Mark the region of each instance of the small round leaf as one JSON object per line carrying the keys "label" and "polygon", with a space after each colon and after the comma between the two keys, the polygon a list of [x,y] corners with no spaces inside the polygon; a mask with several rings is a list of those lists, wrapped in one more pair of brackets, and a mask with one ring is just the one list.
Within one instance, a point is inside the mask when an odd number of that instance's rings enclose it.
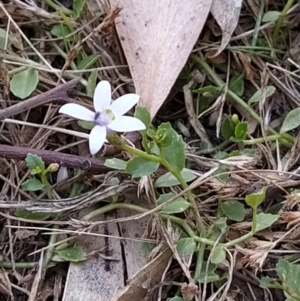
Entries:
{"label": "small round leaf", "polygon": [[104,165],[111,168],[119,170],[125,170],[126,168],[127,162],[123,160],[116,158],[112,158],[114,159],[106,159]]}
{"label": "small round leaf", "polygon": [[45,185],[39,181],[39,180],[35,178],[33,178],[26,180],[22,185],[22,190],[25,191],[37,191],[43,189]]}
{"label": "small round leaf", "polygon": [[194,239],[192,238],[183,238],[179,240],[177,244],[177,251],[180,257],[183,257],[191,255],[195,252],[196,247],[196,243]]}
{"label": "small round leaf", "polygon": [[256,103],[262,100],[263,94],[264,91],[265,93],[266,98],[271,96],[275,93],[276,89],[274,86],[266,86],[265,89],[265,91],[262,89],[257,90],[249,100],[248,103],[249,105],[253,103]]}
{"label": "small round leaf", "polygon": [[133,178],[141,177],[152,174],[152,173],[156,172],[159,166],[159,163],[143,158],[139,157],[135,157],[128,161],[128,162],[126,166],[126,172],[127,172],[132,175]]}
{"label": "small round leaf", "polygon": [[56,251],[57,255],[66,261],[73,262],[77,262],[86,260],[86,256],[85,252],[81,251],[83,250],[77,247],[71,247],[62,250]]}
{"label": "small round leaf", "polygon": [[[182,197],[180,197],[178,198],[169,204],[164,207],[163,208],[161,212],[163,213],[170,214],[174,214],[183,212],[188,208],[190,207],[190,203]],[[157,204],[160,205],[166,202],[175,196],[175,194],[173,193],[169,193],[160,195],[157,201]]]}
{"label": "small round leaf", "polygon": [[284,121],[280,130],[280,133],[285,133],[296,128],[300,125],[300,108],[296,108],[288,113],[284,120]]}
{"label": "small round leaf", "polygon": [[[179,181],[176,179],[174,175],[169,172],[168,172],[157,179],[154,185],[156,186],[154,187],[170,187],[178,185],[180,185]],[[181,171],[181,175],[187,183],[193,181],[197,176],[189,169],[185,168]]]}
{"label": "small round leaf", "polygon": [[235,137],[239,139],[244,139],[247,133],[248,126],[247,122],[240,122],[236,125],[235,130]]}
{"label": "small round leaf", "polygon": [[145,124],[146,128],[146,129],[140,132],[145,133],[146,133],[149,128],[151,124],[151,117],[149,111],[144,107],[137,106],[135,109],[134,117],[138,118],[139,119]]}
{"label": "small round leaf", "polygon": [[223,247],[221,246],[216,246],[212,251],[211,258],[211,262],[214,264],[218,264],[222,262],[226,259],[226,253]]}
{"label": "small round leaf", "polygon": [[[40,170],[41,172],[45,170],[45,164],[41,157],[38,156],[34,154],[29,153],[25,159],[27,167],[32,171],[36,171]],[[36,172],[31,173],[34,174],[38,172]]]}
{"label": "small round leaf", "polygon": [[269,22],[276,21],[279,17],[281,13],[280,11],[269,11],[263,15],[262,22]]}
{"label": "small round leaf", "polygon": [[17,97],[24,99],[28,97],[36,88],[39,81],[39,75],[37,70],[30,68],[26,69],[26,70],[16,74],[13,76],[10,82],[10,89],[13,94]]}
{"label": "small round leaf", "polygon": [[222,203],[221,208],[225,215],[230,219],[234,221],[239,221],[239,222],[244,220],[246,213],[246,212],[245,208],[243,204],[237,201],[226,201]]}

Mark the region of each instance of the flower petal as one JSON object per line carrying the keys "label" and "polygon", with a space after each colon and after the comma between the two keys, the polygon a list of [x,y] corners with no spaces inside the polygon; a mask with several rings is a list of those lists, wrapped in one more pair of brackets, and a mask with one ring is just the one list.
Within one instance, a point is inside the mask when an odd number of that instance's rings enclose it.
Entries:
{"label": "flower petal", "polygon": [[67,115],[80,120],[89,121],[94,121],[94,119],[95,113],[92,111],[80,105],[72,103],[71,103],[63,105],[59,110],[59,113]]}
{"label": "flower petal", "polygon": [[132,93],[128,94],[127,94],[120,97],[113,102],[110,107],[112,108],[114,113],[117,115],[123,115],[127,112],[137,104],[139,100],[139,95]]}
{"label": "flower petal", "polygon": [[102,112],[103,108],[105,107],[109,107],[111,103],[111,86],[109,82],[107,81],[101,81],[97,84],[94,95],[93,100],[94,107],[96,112]]}
{"label": "flower petal", "polygon": [[89,140],[89,145],[90,153],[93,155],[97,153],[102,147],[106,139],[106,127],[104,126],[100,126],[96,125],[91,131],[90,133]]}
{"label": "flower petal", "polygon": [[137,118],[128,116],[118,116],[115,121],[114,121],[107,125],[111,130],[118,132],[126,132],[137,131],[146,129],[146,128],[143,122]]}

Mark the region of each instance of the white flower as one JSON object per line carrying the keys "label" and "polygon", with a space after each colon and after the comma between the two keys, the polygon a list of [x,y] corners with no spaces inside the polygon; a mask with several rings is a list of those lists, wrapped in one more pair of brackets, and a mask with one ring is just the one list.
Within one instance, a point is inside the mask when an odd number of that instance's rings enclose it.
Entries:
{"label": "white flower", "polygon": [[112,131],[119,132],[127,132],[144,130],[146,128],[143,122],[136,118],[128,116],[122,116],[136,105],[139,99],[138,95],[133,93],[124,95],[112,102],[111,95],[111,84],[107,81],[100,81],[95,90],[93,101],[95,112],[92,111],[80,105],[72,103],[63,105],[58,112],[81,120],[95,122],[95,127],[91,130],[89,138],[89,146],[91,154],[96,154],[101,148],[106,140],[107,134]]}

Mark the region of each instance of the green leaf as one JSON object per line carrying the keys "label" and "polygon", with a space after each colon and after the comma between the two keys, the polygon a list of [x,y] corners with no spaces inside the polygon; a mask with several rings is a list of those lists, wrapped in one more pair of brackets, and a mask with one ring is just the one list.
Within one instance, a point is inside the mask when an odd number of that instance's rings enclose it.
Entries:
{"label": "green leaf", "polygon": [[127,162],[126,168],[126,172],[128,172],[134,178],[141,177],[152,174],[152,173],[156,172],[159,166],[159,163],[143,158],[139,157],[134,157]]}
{"label": "green leaf", "polygon": [[97,61],[99,57],[98,55],[91,55],[89,56],[88,56],[83,59],[79,62],[77,66],[78,70],[85,70],[91,68]]}
{"label": "green leaf", "polygon": [[268,276],[266,277],[262,277],[262,278],[259,285],[260,287],[266,289],[264,288],[269,288],[269,287],[274,285],[275,284],[274,279],[273,279]]}
{"label": "green leaf", "polygon": [[257,39],[256,46],[261,47],[269,47],[269,43],[268,42],[265,38],[261,37],[260,37],[258,38]]}
{"label": "green leaf", "polygon": [[233,76],[230,81],[229,85],[229,89],[237,95],[241,97],[243,96],[244,92],[244,76],[243,74],[241,75],[233,75]]}
{"label": "green leaf", "polygon": [[219,160],[225,159],[231,156],[226,152],[224,151],[221,151],[217,152],[214,156],[213,155],[214,159]]}
{"label": "green leaf", "polygon": [[236,150],[232,151],[229,155],[229,157],[231,157],[240,156],[241,154],[240,150]]}
{"label": "green leaf", "polygon": [[244,220],[246,214],[246,210],[243,204],[237,201],[224,201],[226,202],[222,202],[221,207],[222,210],[227,217],[232,220],[240,222]]}
{"label": "green leaf", "polygon": [[287,289],[286,293],[292,296],[295,296],[300,297],[300,265],[291,263],[289,261],[282,259],[280,259],[276,265],[276,271],[279,277],[282,282],[283,286],[287,288]]}
{"label": "green leaf", "polygon": [[235,131],[234,132],[235,126],[230,117],[228,117],[222,122],[221,129],[221,133],[222,137],[226,140],[228,140],[233,136]]}
{"label": "green leaf", "polygon": [[58,255],[60,257],[66,261],[73,262],[78,262],[86,260],[87,257],[86,256],[85,252],[81,251],[83,250],[77,247],[70,247],[68,248],[57,251],[56,252]]}
{"label": "green leaf", "polygon": [[176,248],[178,253],[180,257],[183,257],[191,255],[195,252],[196,247],[196,243],[194,239],[192,238],[183,238],[178,241],[177,246]]}
{"label": "green leaf", "polygon": [[94,128],[95,124],[94,122],[90,121],[85,121],[81,120],[76,123],[82,128],[88,130],[92,130]]}
{"label": "green leaf", "polygon": [[249,105],[253,103],[260,102],[263,96],[264,91],[265,93],[266,98],[267,98],[271,96],[275,93],[276,89],[274,86],[267,86],[263,89],[258,89],[249,100],[248,103]]}
{"label": "green leaf", "polygon": [[230,153],[230,157],[238,156],[242,156],[255,157],[257,155],[255,149],[246,148],[242,150],[235,150]]}
{"label": "green leaf", "polygon": [[[215,96],[202,96],[198,95],[196,104],[196,108],[199,115],[209,108],[212,104],[214,100],[219,95],[217,94],[213,95]],[[205,92],[204,94],[206,94]]]}
{"label": "green leaf", "polygon": [[31,68],[27,68],[27,69],[19,73],[15,74],[12,78],[10,82],[10,90],[15,96],[20,98],[23,99],[27,98],[36,88],[39,81],[39,74],[37,70]]}
{"label": "green leaf", "polygon": [[[188,208],[190,207],[190,203],[185,199],[183,197],[179,197],[171,203],[162,208],[161,212],[164,213],[169,214],[173,214],[180,213],[184,211]],[[172,198],[176,196],[175,195],[174,193],[169,193],[160,195],[157,201],[157,204],[160,205],[166,202]]]}
{"label": "green leaf", "polygon": [[94,72],[93,70],[88,78],[88,83],[86,88],[87,94],[88,96],[93,97],[96,86],[97,78],[98,74],[98,70],[94,70]]}
{"label": "green leaf", "polygon": [[112,178],[106,182],[106,185],[109,186],[115,186],[120,184],[120,180],[116,177],[114,177]]}
{"label": "green leaf", "polygon": [[134,117],[138,118],[139,119],[145,124],[146,128],[146,129],[141,131],[142,134],[146,133],[149,128],[151,124],[151,117],[149,112],[145,107],[137,106],[135,109]]}
{"label": "green leaf", "polygon": [[264,186],[260,191],[247,195],[245,198],[246,203],[252,208],[254,209],[258,207],[263,201],[265,198],[266,193],[266,189]]}
{"label": "green leaf", "polygon": [[262,22],[269,22],[276,21],[279,17],[281,13],[280,11],[269,11],[263,15]]}
{"label": "green leaf", "polygon": [[[214,222],[214,223],[210,228],[208,232],[209,233],[208,236],[210,239],[216,241],[214,240],[220,239],[220,235],[222,235],[222,237],[225,237],[226,235],[228,226],[227,225],[227,219],[226,217],[222,217],[218,219]],[[221,240],[222,242],[222,239]]]}
{"label": "green leaf", "polygon": [[[148,139],[147,143],[148,141],[148,147],[150,150],[151,154],[153,154],[157,156],[159,156],[160,152],[159,148],[155,142],[153,141],[149,141]],[[144,140],[142,143],[144,147]]]}
{"label": "green leaf", "polygon": [[281,128],[280,131],[281,134],[287,132],[296,128],[300,125],[300,108],[297,108],[289,112],[285,118]]}
{"label": "green leaf", "polygon": [[59,25],[56,25],[52,28],[51,33],[53,35],[60,38],[63,38],[70,34],[71,34],[71,32],[68,26],[61,24],[57,24]]}
{"label": "green leaf", "polygon": [[162,123],[158,128],[154,135],[154,137],[152,133],[152,138],[155,139],[158,144],[165,148],[171,145],[172,142],[174,138],[175,134],[177,134],[177,133],[172,127],[170,123]]}
{"label": "green leaf", "polygon": [[159,130],[164,130],[165,132],[165,138],[163,139],[167,146],[163,148],[164,155],[169,164],[179,172],[184,168],[185,164],[185,147],[184,142],[182,138],[172,127],[170,123],[164,123],[159,126]]}
{"label": "green leaf", "polygon": [[202,87],[198,89],[191,91],[194,93],[200,94],[207,93],[216,94],[214,93],[219,93],[220,89],[219,87],[211,86],[204,86],[206,87]]}
{"label": "green leaf", "polygon": [[220,279],[219,275],[215,273],[216,266],[210,262],[208,266],[208,270],[206,272],[207,262],[200,262],[202,263],[201,268],[201,270],[197,268],[196,271],[195,280],[199,282],[200,284],[205,282],[206,281],[208,283],[215,282],[219,280],[221,280]]}
{"label": "green leaf", "polygon": [[246,122],[240,122],[236,125],[235,130],[235,137],[239,139],[244,139],[247,133],[248,123]]}
{"label": "green leaf", "polygon": [[[219,168],[212,174],[214,175],[218,175],[218,179],[224,183],[228,183],[227,182],[229,178],[229,174],[228,173],[226,175],[226,172],[227,172],[230,170],[230,166],[225,164],[220,163],[219,166]],[[223,174],[224,172],[225,174]]]}
{"label": "green leaf", "polygon": [[[172,173],[169,172],[161,176],[155,181],[154,186],[157,187],[170,187],[178,185],[180,185],[179,181],[178,181]],[[187,183],[193,181],[197,176],[189,169],[185,168],[181,171],[181,175]]]}
{"label": "green leaf", "polygon": [[182,298],[177,296],[175,297],[174,297],[170,299],[167,300],[169,301],[186,301]]}
{"label": "green leaf", "polygon": [[0,49],[6,49],[10,47],[11,45],[11,41],[8,34],[4,29],[0,28]]}
{"label": "green leaf", "polygon": [[22,190],[25,191],[37,191],[43,189],[45,185],[39,181],[39,180],[35,178],[33,178],[26,180],[22,185]]}
{"label": "green leaf", "polygon": [[154,140],[154,139],[158,140],[160,138],[158,137],[157,139],[157,136],[156,131],[150,128],[147,130],[147,135]]}
{"label": "green leaf", "polygon": [[212,250],[211,257],[211,262],[214,264],[218,264],[223,262],[226,258],[226,253],[224,249],[225,248],[220,245],[218,246],[217,246]]}
{"label": "green leaf", "polygon": [[242,142],[245,138],[246,137],[242,138],[230,137],[230,141],[237,143],[238,143]]}
{"label": "green leaf", "polygon": [[268,214],[262,213],[261,213],[257,215],[257,223],[256,227],[255,232],[257,232],[270,227],[271,225],[279,219],[279,215],[275,215],[267,213]]}
{"label": "green leaf", "polygon": [[34,212],[24,209],[17,209],[15,212],[15,216],[26,219],[31,220],[35,220],[42,221],[47,219],[52,215],[49,213],[38,212]]}
{"label": "green leaf", "polygon": [[75,18],[76,17],[78,18],[80,15],[83,9],[85,2],[85,0],[74,0],[73,3],[73,10],[75,14]]}
{"label": "green leaf", "polygon": [[38,156],[34,154],[29,153],[25,159],[27,167],[31,170],[31,174],[38,174],[44,171],[45,169],[45,164],[41,157]]}
{"label": "green leaf", "polygon": [[119,170],[125,170],[126,168],[127,162],[123,160],[116,158],[112,158],[114,159],[106,159],[104,165],[111,168]]}

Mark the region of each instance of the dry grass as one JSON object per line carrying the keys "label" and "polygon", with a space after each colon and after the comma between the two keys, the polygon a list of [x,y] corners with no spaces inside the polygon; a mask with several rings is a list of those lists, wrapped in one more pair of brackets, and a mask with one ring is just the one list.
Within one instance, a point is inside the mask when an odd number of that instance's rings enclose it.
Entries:
{"label": "dry grass", "polygon": [[[134,181],[123,173],[107,169],[100,160],[90,157],[86,140],[86,132],[75,122],[57,114],[60,104],[71,100],[91,107],[91,94],[87,92],[89,74],[96,70],[97,79],[109,80],[114,88],[116,97],[133,90],[133,83],[113,25],[117,12],[111,10],[105,1],[86,2],[86,12],[70,24],[74,29],[72,35],[77,35],[77,40],[66,41],[62,38],[54,38],[50,32],[54,25],[62,23],[63,19],[44,3],[13,1],[0,5],[0,25],[10,34],[13,46],[9,50],[0,52],[0,158],[1,257],[1,273],[0,300],[51,300],[60,300],[65,279],[60,271],[66,272],[67,266],[63,264],[54,269],[51,259],[55,247],[72,239],[79,233],[89,233],[92,228],[106,221],[96,222],[78,219],[78,211],[117,195],[122,196],[126,190],[138,191],[152,201],[157,193],[149,180]],[[218,274],[227,276],[218,288],[210,284],[202,284],[198,300],[284,300],[282,292],[259,289],[259,280],[262,275],[274,276],[274,265],[279,258],[298,254],[297,247],[299,216],[299,197],[290,193],[299,187],[300,178],[297,174],[299,155],[299,135],[295,132],[295,144],[289,149],[278,144],[266,142],[245,146],[236,143],[224,143],[217,135],[220,123],[224,116],[236,113],[249,123],[248,140],[265,137],[269,126],[279,130],[286,113],[299,106],[300,83],[299,78],[299,5],[295,4],[284,20],[284,39],[273,41],[274,22],[263,24],[259,21],[261,0],[246,0],[244,5],[239,24],[228,48],[218,58],[210,58],[220,39],[219,28],[211,17],[187,64],[164,106],[159,112],[154,122],[170,121],[185,137],[187,157],[191,168],[197,173],[198,179],[183,191],[177,187],[169,189],[181,196],[191,189],[196,196],[197,204],[206,225],[213,226],[219,215],[217,208],[220,201],[233,200],[244,200],[246,195],[267,187],[267,196],[259,210],[266,212],[281,204],[279,221],[269,228],[260,232],[249,240],[226,250],[227,260],[218,266]],[[198,95],[190,92],[189,86],[195,88],[216,84],[213,76],[208,76],[193,57],[203,55],[220,78],[226,83],[233,74],[245,74],[245,91],[242,98],[248,99],[260,88],[270,85],[276,86],[276,94],[252,107],[260,119],[261,124],[244,108],[224,94],[214,95],[207,99],[207,106],[200,112],[196,104]],[[192,279],[195,268],[195,260],[179,258],[174,245],[177,235],[166,225],[155,219],[156,236],[148,238],[166,242],[174,253],[175,260],[169,264],[164,276],[165,285],[156,288],[163,300],[185,282]],[[45,193],[23,191],[20,186],[30,176],[24,160],[28,152],[42,156],[47,165],[54,162],[70,167],[70,178],[62,183],[56,183],[56,173],[50,178],[53,200],[47,200]],[[10,78],[26,67],[31,67],[39,71],[39,85],[32,96],[37,98],[20,101],[10,91]],[[242,222],[231,222],[227,230],[226,240],[230,241],[250,231],[251,214]],[[30,221],[14,216],[15,210],[20,208],[59,215],[46,221]],[[221,160],[214,157],[218,151],[242,150],[244,146],[256,152],[256,157],[241,155]],[[94,66],[87,70],[77,70],[77,57],[98,56]],[[134,216],[110,221],[119,223],[148,216],[150,220],[161,207],[139,212]],[[126,158],[126,154],[107,145],[101,156]],[[267,10],[282,10],[285,1],[268,1]],[[108,187],[107,182],[116,176],[120,179],[120,184]],[[182,215],[193,228],[193,215]],[[211,150],[201,150],[200,138]],[[223,173],[215,174],[221,164],[226,167]],[[71,131],[83,132],[81,137],[70,135]],[[54,233],[60,233],[57,242],[51,241]],[[66,88],[65,83],[75,79],[75,84]],[[56,87],[61,88],[60,94],[51,94]],[[262,48],[254,47],[262,42],[267,44]],[[154,178],[165,171],[160,169]],[[220,176],[228,176],[225,183]],[[208,249],[203,252],[208,257]]]}

